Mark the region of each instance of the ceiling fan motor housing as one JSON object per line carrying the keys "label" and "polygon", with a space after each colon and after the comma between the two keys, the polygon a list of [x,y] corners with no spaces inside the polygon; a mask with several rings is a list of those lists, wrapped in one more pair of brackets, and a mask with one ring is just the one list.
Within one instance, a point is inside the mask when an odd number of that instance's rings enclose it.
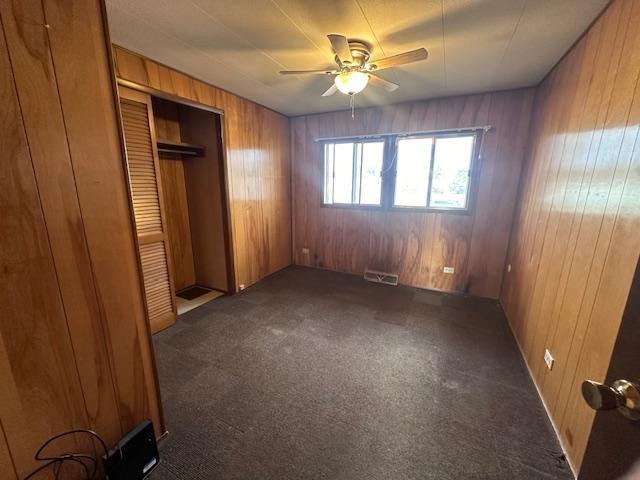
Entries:
{"label": "ceiling fan motor housing", "polygon": [[[342,65],[345,67],[352,69],[359,69],[365,66],[370,57],[370,47],[366,43],[358,41],[349,40],[349,47],[353,60],[353,62],[349,65]],[[335,59],[339,66],[342,63],[337,55],[336,55]]]}

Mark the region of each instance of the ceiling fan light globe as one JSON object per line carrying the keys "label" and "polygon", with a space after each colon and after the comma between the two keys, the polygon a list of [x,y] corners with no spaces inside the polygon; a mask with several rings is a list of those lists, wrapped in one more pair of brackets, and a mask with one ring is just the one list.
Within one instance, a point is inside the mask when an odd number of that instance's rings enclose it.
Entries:
{"label": "ceiling fan light globe", "polygon": [[362,72],[354,71],[352,72],[347,72],[337,75],[334,80],[336,86],[340,92],[349,95],[357,94],[363,90],[367,85],[369,80],[369,76]]}

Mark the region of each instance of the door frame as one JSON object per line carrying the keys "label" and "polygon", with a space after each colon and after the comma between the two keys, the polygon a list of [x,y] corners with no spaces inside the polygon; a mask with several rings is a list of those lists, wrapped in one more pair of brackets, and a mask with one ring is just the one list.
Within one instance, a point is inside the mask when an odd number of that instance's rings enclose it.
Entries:
{"label": "door frame", "polygon": [[124,87],[166,100],[182,105],[207,111],[219,115],[220,132],[219,139],[219,150],[221,158],[220,165],[221,186],[223,214],[223,225],[225,240],[225,253],[226,259],[228,291],[227,293],[231,295],[237,293],[235,265],[235,252],[233,240],[233,228],[229,197],[230,187],[230,181],[228,160],[228,154],[226,144],[227,118],[223,110],[212,106],[174,95],[170,93],[143,85],[124,79],[116,78],[117,87]]}

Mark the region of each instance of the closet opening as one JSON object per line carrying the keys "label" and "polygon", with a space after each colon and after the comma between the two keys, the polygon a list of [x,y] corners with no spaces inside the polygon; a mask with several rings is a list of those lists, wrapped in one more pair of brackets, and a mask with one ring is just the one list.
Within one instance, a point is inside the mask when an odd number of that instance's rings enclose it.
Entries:
{"label": "closet opening", "polygon": [[219,114],[159,98],[152,97],[163,198],[166,212],[169,254],[173,269],[172,273],[176,299],[176,308],[179,315],[222,295],[230,292],[231,279],[229,273],[224,190],[223,184],[221,118]]}
{"label": "closet opening", "polygon": [[138,238],[139,253],[150,325],[153,333],[172,325],[177,316],[226,294],[235,293],[234,285],[225,172],[221,113],[125,87],[119,86],[128,166],[130,189]]}

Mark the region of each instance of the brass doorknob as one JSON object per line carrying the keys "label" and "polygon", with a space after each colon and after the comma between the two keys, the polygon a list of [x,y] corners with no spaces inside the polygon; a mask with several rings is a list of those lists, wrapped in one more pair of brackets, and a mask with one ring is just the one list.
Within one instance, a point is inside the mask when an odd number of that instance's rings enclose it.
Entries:
{"label": "brass doorknob", "polygon": [[617,409],[625,417],[632,420],[640,420],[640,386],[636,383],[625,380],[617,380],[610,386],[589,380],[582,382],[582,393],[585,400],[588,405],[595,410],[604,410]]}
{"label": "brass doorknob", "polygon": [[590,380],[587,380],[582,383],[582,393],[585,400],[590,407],[595,410],[608,410],[616,408],[621,404],[622,400],[619,393],[613,387]]}

